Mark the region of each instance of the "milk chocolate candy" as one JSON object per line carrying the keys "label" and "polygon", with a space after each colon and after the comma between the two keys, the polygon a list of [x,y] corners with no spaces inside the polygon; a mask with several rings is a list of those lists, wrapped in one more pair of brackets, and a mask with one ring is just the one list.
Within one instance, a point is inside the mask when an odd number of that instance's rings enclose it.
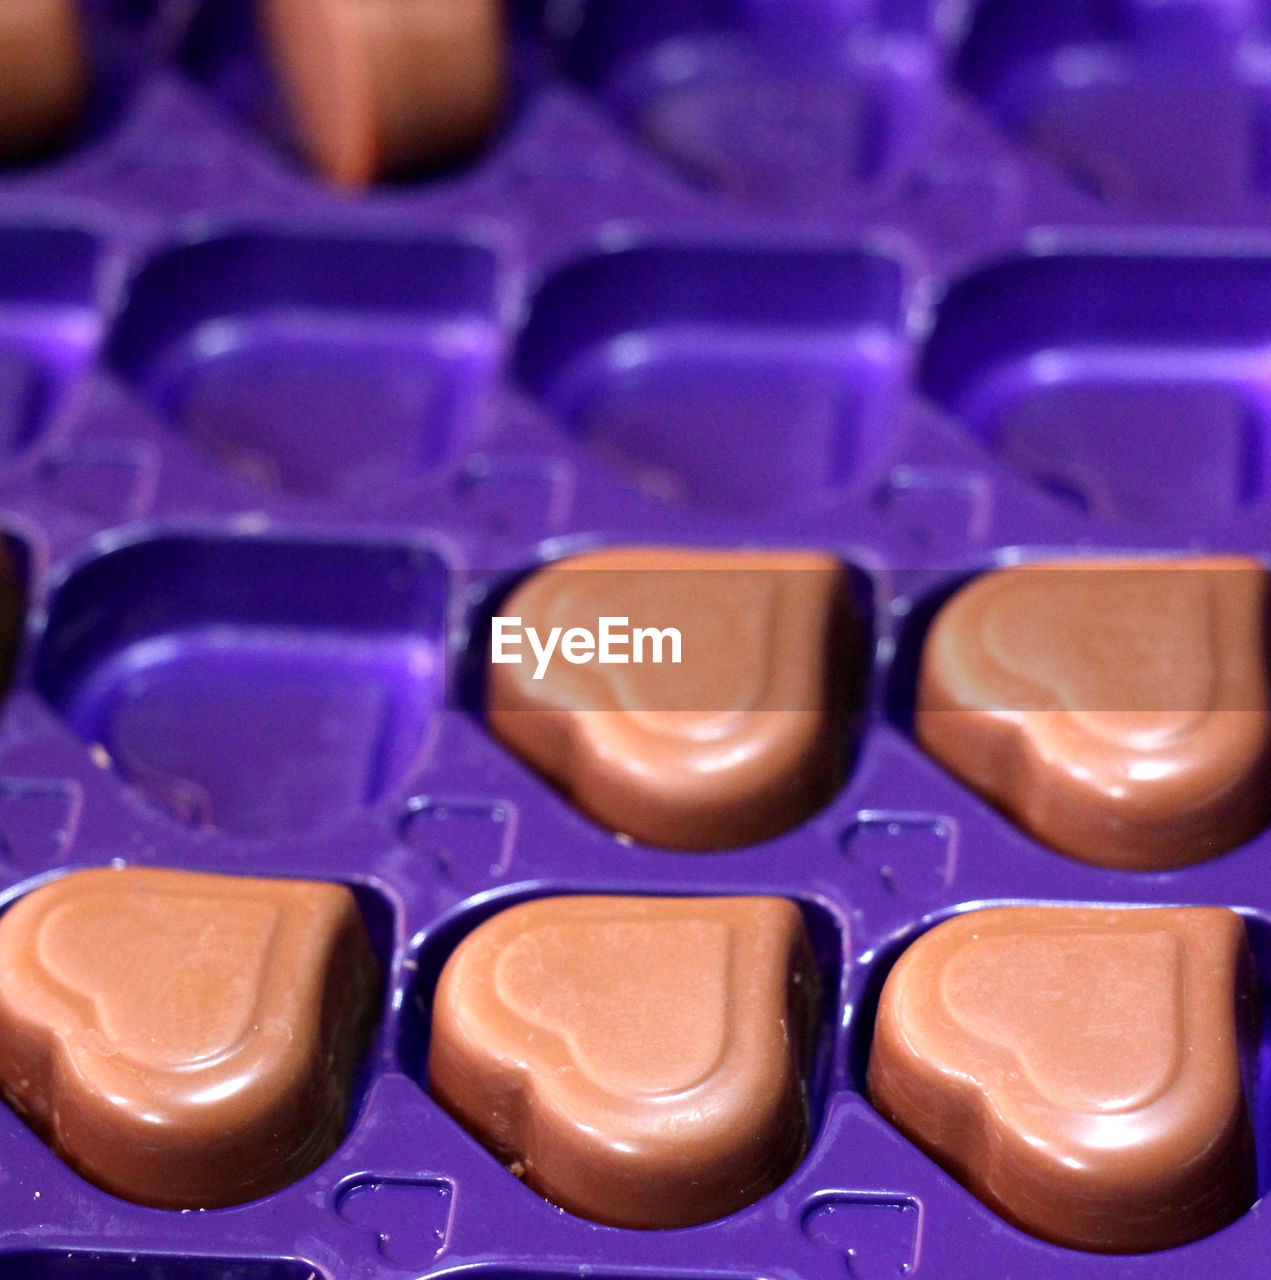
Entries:
{"label": "milk chocolate candy", "polygon": [[299,144],[316,170],[332,182],[353,188],[459,159],[478,147],[498,121],[504,96],[505,59],[500,0],[263,0],[261,14],[266,39]]}
{"label": "milk chocolate candy", "polygon": [[1271,756],[1266,667],[1266,574],[1256,561],[1232,557],[1157,561],[1070,561],[989,572],[958,592],[940,611],[925,642],[914,725],[919,742],[932,756],[1044,843],[1076,859],[1109,867],[1139,870],[1171,869],[1210,858],[1247,840],[1271,820]]}
{"label": "milk chocolate candy", "polygon": [[[498,738],[602,825],[643,842],[682,850],[711,850],[758,842],[794,826],[827,802],[842,781],[848,747],[850,708],[858,700],[866,663],[863,629],[852,614],[841,564],[826,555],[798,552],[730,552],[635,547],[600,551],[555,563],[533,574],[500,608],[500,614],[546,637],[555,626],[599,632],[606,616],[626,625],[617,664],[572,664],[557,654],[543,673],[525,645],[519,662],[491,660],[487,691],[487,721]],[[661,662],[653,662],[654,643],[636,646],[635,629],[675,629],[682,638],[679,663],[666,643]]]}
{"label": "milk chocolate candy", "polygon": [[974,911],[939,925],[908,948],[888,977],[881,996],[868,1072],[868,1096],[883,1114],[990,1207],[1026,1231],[1058,1244],[1098,1252],[1147,1252],[1180,1245],[1218,1230],[1246,1211],[1255,1196],[1254,1145],[1242,1077],[1242,1061],[1256,1038],[1256,995],[1244,925],[1235,913],[1219,908],[1123,909],[1020,907]]}
{"label": "milk chocolate candy", "polygon": [[87,71],[77,0],[4,0],[0,5],[0,163],[12,163],[36,157],[63,143],[79,119],[86,93]]}
{"label": "milk chocolate candy", "polygon": [[378,970],[357,906],[348,888],[326,883],[241,878],[151,869],[98,869],[71,874],[22,897],[0,920],[0,1090],[5,1100],[65,1161],[90,1181],[125,1199],[158,1207],[192,1209],[232,1205],[273,1192],[308,1173],[334,1151],[344,1132],[352,1084],[376,1017]]}
{"label": "milk chocolate candy", "polygon": [[618,1227],[667,1228],[701,1223],[737,1211],[770,1191],[790,1173],[808,1145],[809,1125],[803,1076],[819,1017],[818,977],[801,914],[793,902],[772,898],[643,898],[579,896],[541,899],[505,910],[474,930],[449,958],[436,989],[428,1065],[430,1093],[460,1122],[547,1200],[581,1216]]}

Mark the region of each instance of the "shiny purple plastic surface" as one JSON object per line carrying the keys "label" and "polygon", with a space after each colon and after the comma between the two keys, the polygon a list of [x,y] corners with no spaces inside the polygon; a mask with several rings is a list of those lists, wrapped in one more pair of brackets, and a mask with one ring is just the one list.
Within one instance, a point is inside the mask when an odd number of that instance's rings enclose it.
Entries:
{"label": "shiny purple plastic surface", "polygon": [[[61,870],[111,862],[343,880],[356,887],[389,979],[383,1023],[341,1149],[303,1181],[263,1201],[201,1214],[137,1208],[84,1183],[0,1107],[0,1277],[25,1280],[347,1280],[460,1273],[475,1280],[836,1280],[1263,1276],[1271,1250],[1271,1217],[1261,1201],[1229,1229],[1177,1252],[1122,1258],[1072,1253],[1010,1228],[898,1135],[862,1098],[873,1006],[890,962],[921,929],[960,908],[986,902],[1223,904],[1246,913],[1265,991],[1271,991],[1271,833],[1214,861],[1171,874],[1119,874],[1073,863],[1031,841],[922,756],[908,733],[917,649],[934,605],[970,573],[1013,559],[1090,552],[1267,551],[1271,525],[1271,10],[1260,0],[556,0],[515,12],[515,101],[502,131],[470,166],[348,198],[322,186],[295,160],[243,0],[88,0],[95,97],[83,136],[60,157],[0,174],[0,518],[26,569],[32,614],[17,686],[0,715],[0,883],[9,899]],[[569,1217],[525,1189],[425,1095],[429,994],[442,961],[464,934],[502,904],[564,892],[783,894],[804,904],[828,993],[815,1077],[813,1150],[779,1190],[727,1220],[676,1232],[624,1232]],[[868,598],[875,653],[868,721],[846,783],[829,807],[778,840],[727,854],[685,855],[625,844],[592,825],[491,740],[479,716],[486,621],[507,587],[539,563],[576,549],[629,542],[824,548],[854,568]],[[1265,1191],[1271,1132],[1265,1069],[1254,1113]]]}

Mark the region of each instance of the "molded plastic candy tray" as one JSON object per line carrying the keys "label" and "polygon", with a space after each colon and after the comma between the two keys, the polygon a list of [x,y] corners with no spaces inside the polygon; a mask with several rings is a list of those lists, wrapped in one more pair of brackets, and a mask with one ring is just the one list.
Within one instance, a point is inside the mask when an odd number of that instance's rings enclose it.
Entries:
{"label": "molded plastic candy tray", "polygon": [[[989,0],[925,10],[919,0],[612,0],[515,14],[514,99],[502,130],[469,166],[347,197],[321,184],[294,156],[244,0],[87,0],[95,96],[83,135],[58,157],[0,174],[0,505],[30,592],[25,650],[0,723],[0,875],[8,899],[69,868],[129,864],[342,881],[355,887],[386,976],[385,1012],[341,1148],[295,1186],[234,1209],[182,1213],[137,1207],[93,1188],[0,1108],[0,1275],[49,1280],[332,1280],[401,1275],[718,1280],[1262,1275],[1271,1241],[1264,1201],[1219,1234],[1166,1254],[1111,1258],[1061,1249],[1012,1229],[902,1138],[862,1097],[874,1007],[889,965],[922,929],[972,903],[1223,904],[1245,913],[1264,990],[1271,990],[1271,832],[1215,860],[1163,875],[1082,866],[1033,842],[922,755],[909,730],[918,649],[935,605],[972,573],[1018,559],[1110,552],[1265,551],[1271,532],[1271,159],[1271,13],[1253,0]],[[574,893],[788,895],[804,907],[828,995],[813,1082],[813,1148],[778,1191],[724,1220],[672,1232],[614,1230],[563,1214],[523,1186],[426,1096],[430,992],[456,942],[501,906],[545,894]],[[499,746],[482,724],[480,676],[491,614],[510,586],[538,564],[579,548],[645,543],[824,549],[854,569],[874,639],[867,719],[845,784],[826,808],[782,837],[732,853],[678,854],[621,842],[586,819]],[[1265,1192],[1271,1143],[1266,1070],[1253,1115]]]}

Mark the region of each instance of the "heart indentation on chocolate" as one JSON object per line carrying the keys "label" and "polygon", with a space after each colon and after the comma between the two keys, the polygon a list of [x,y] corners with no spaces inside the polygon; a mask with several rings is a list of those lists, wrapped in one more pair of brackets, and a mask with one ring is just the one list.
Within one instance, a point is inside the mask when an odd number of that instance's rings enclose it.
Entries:
{"label": "heart indentation on chocolate", "polygon": [[548,925],[522,933],[506,946],[498,960],[493,981],[499,998],[522,1019],[560,1035],[579,1071],[595,1085],[618,1095],[653,1095],[685,1091],[709,1077],[726,1049],[732,943],[730,928],[723,923],[689,919],[657,924],[604,918],[573,924]]}
{"label": "heart indentation on chocolate", "polygon": [[[677,628],[681,634],[681,662],[671,662],[671,639],[661,641],[661,661],[652,661],[660,646],[652,637],[642,641],[643,661],[572,668],[557,657],[546,679],[558,685],[604,682],[614,707],[652,732],[670,737],[709,740],[728,736],[745,714],[761,704],[771,682],[771,658],[775,645],[777,585],[772,571],[756,569],[683,570],[671,568],[642,573],[626,569],[562,570],[555,575],[556,591],[543,625],[567,627],[581,623],[599,629],[599,614],[628,618],[628,630]],[[619,652],[633,658],[635,635]]]}
{"label": "heart indentation on chocolate", "polygon": [[1035,688],[1042,704],[1068,711],[1093,735],[1113,743],[1150,748],[1188,733],[1215,706],[1218,664],[1214,638],[1213,593],[1205,572],[1170,568],[1124,571],[1115,568],[1029,571],[1003,578],[1001,589],[985,610],[980,630],[987,653],[1005,670]]}
{"label": "heart indentation on chocolate", "polygon": [[944,965],[940,980],[941,999],[949,1015],[970,1035],[1006,1050],[1041,1100],[1068,1111],[1108,1114],[1139,1109],[1164,1094],[1179,1074],[1184,1043],[1184,948],[1178,936],[1160,930],[1120,931],[1113,934],[1087,930],[1057,931],[1049,935],[1009,934],[970,939]]}
{"label": "heart indentation on chocolate", "polygon": [[[279,920],[279,908],[271,902],[160,892],[91,892],[54,906],[40,925],[37,944],[40,961],[51,978],[90,1003],[97,1028],[112,1047],[146,1069],[171,1069],[205,1062],[230,1052],[249,1032],[264,983]],[[139,1001],[134,992],[143,984],[148,998]],[[219,982],[208,983],[206,972],[218,973]]]}

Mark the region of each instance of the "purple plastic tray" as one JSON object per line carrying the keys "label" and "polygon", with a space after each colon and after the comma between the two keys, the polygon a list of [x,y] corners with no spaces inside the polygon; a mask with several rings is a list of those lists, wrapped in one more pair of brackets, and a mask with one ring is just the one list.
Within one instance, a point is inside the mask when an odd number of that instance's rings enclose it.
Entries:
{"label": "purple plastic tray", "polygon": [[[388,976],[384,1018],[344,1144],[319,1170],[265,1201],[199,1214],[139,1208],[87,1185],[0,1107],[0,1278],[32,1280],[333,1280],[460,1273],[475,1280],[829,1280],[1264,1276],[1271,1251],[1271,1216],[1262,1200],[1230,1228],[1184,1249],[1142,1257],[1091,1256],[1044,1244],[1008,1226],[897,1134],[861,1096],[874,1002],[890,962],[922,928],[966,905],[994,902],[1218,903],[1246,913],[1264,985],[1271,993],[1271,834],[1205,865],[1153,876],[1085,868],[1033,843],[921,755],[908,732],[917,651],[935,604],[969,574],[1017,558],[1095,551],[1266,551],[1271,534],[1271,39],[1262,0],[605,0],[523,3],[515,14],[516,99],[503,131],[471,166],[350,199],[320,185],[296,161],[242,0],[89,0],[96,94],[82,140],[57,159],[0,176],[0,506],[31,588],[31,625],[17,684],[0,717],[0,872],[6,900],[67,869],[115,862],[344,880],[356,888]],[[424,1093],[430,990],[449,949],[484,916],[524,896],[571,891],[789,894],[805,906],[829,994],[814,1085],[814,1148],[781,1189],[725,1221],[668,1233],[608,1229],[563,1214],[523,1187]],[[824,547],[855,568],[869,598],[876,657],[868,722],[846,784],[828,808],[781,839],[733,853],[687,856],[620,843],[578,814],[491,740],[479,716],[485,620],[508,585],[542,561],[591,545],[647,543]],[[1271,1016],[1255,1119],[1263,1190],[1271,1179]]]}

